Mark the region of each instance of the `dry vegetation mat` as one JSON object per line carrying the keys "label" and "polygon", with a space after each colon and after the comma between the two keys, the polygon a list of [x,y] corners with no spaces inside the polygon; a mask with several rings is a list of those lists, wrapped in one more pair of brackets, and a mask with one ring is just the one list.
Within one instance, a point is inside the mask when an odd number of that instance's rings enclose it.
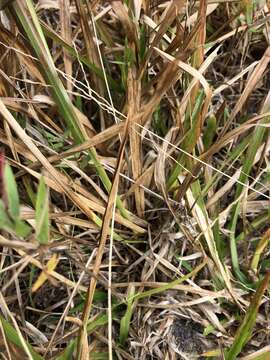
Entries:
{"label": "dry vegetation mat", "polygon": [[270,360],[269,282],[270,278],[270,210],[270,137],[270,2],[263,0],[122,0],[0,0],[0,346],[0,358],[7,360],[82,360],[97,359],[174,360],[181,359]]}

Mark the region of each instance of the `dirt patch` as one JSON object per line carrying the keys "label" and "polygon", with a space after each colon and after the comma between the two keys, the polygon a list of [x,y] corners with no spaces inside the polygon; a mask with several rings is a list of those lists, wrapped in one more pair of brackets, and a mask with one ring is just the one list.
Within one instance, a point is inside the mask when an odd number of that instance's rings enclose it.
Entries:
{"label": "dirt patch", "polygon": [[203,344],[201,338],[201,330],[199,325],[194,322],[190,320],[181,319],[177,319],[173,325],[172,333],[174,338],[175,343],[179,352],[180,358],[178,358],[182,360],[190,359],[188,360],[196,359],[200,358],[199,354],[203,352],[204,348],[203,349]]}

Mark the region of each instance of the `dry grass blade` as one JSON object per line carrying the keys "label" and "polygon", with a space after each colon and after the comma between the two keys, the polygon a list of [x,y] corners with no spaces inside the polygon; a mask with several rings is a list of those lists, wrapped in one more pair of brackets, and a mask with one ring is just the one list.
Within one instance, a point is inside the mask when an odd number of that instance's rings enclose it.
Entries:
{"label": "dry grass blade", "polygon": [[99,273],[102,259],[109,231],[110,224],[113,210],[114,202],[115,204],[118,189],[119,175],[121,168],[125,148],[125,144],[127,139],[128,130],[127,121],[126,127],[119,154],[116,170],[113,181],[111,191],[109,195],[108,201],[104,215],[102,224],[99,247],[96,256],[93,271],[90,282],[84,307],[82,321],[82,326],[81,328],[78,342],[77,357],[80,360],[87,360],[89,355],[89,349],[87,333],[87,326],[92,306],[94,294],[96,287],[97,281],[97,277]]}
{"label": "dry grass blade", "polygon": [[[16,13],[38,57],[42,65],[43,74],[49,84],[55,100],[59,107],[61,113],[76,142],[80,143],[87,139],[87,133],[78,116],[74,106],[71,102],[65,89],[57,74],[53,60],[50,53],[43,33],[36,14],[32,1],[29,0],[25,2],[15,3],[13,6]],[[110,180],[101,164],[100,163],[95,150],[96,149],[90,148],[89,153],[96,169],[107,191],[109,191],[111,186]],[[127,215],[121,202],[118,198],[117,203],[121,210],[123,217]]]}
{"label": "dry grass blade", "polygon": [[[141,138],[135,128],[132,124],[135,118],[135,114],[137,114],[140,106],[139,102],[140,98],[140,85],[139,81],[135,79],[132,71],[129,71],[128,86],[128,108],[127,121],[132,125],[129,128],[130,145],[130,149],[133,155],[131,159],[132,171],[133,178],[136,182],[142,174],[142,147]],[[137,212],[140,217],[143,217],[145,207],[144,198],[144,192],[142,188],[138,187],[134,191]]]}
{"label": "dry grass blade", "polygon": [[119,0],[112,0],[112,8],[116,14],[118,19],[120,20],[123,25],[124,28],[129,42],[131,44],[137,45],[137,37],[135,24],[131,21],[131,19],[128,14],[127,9],[127,7]]}
{"label": "dry grass blade", "polygon": [[258,82],[261,78],[266,70],[270,60],[270,48],[267,48],[262,58],[253,71],[247,83],[243,93],[239,99],[228,120],[227,121],[225,126],[220,134],[221,138],[226,132],[235,118],[236,116],[240,111],[244,105],[248,97],[253,90],[256,86]]}
{"label": "dry grass blade", "polygon": [[[192,57],[192,65],[195,69],[199,69],[204,60],[204,52],[205,52],[204,48],[206,36],[206,18],[207,4],[205,0],[201,0],[200,3],[198,13],[198,19],[199,25],[197,33],[194,42],[195,51]],[[190,105],[192,108],[195,104],[196,98],[198,94],[199,86],[198,80],[194,87],[190,96]],[[201,132],[200,130],[199,133]]]}
{"label": "dry grass blade", "polygon": [[18,136],[25,144],[32,153],[40,162],[49,173],[53,177],[54,181],[61,191],[69,196],[72,200],[91,220],[100,225],[100,223],[96,215],[91,211],[82,197],[75,193],[70,189],[69,185],[62,181],[62,179],[59,175],[58,171],[51,165],[43,154],[38,149],[16,121],[9,111],[6,108],[0,98],[0,111],[11,127],[17,134]]}
{"label": "dry grass blade", "polygon": [[269,4],[246,4],[233,0],[112,1],[58,0],[0,1],[0,167],[0,354],[3,359],[66,360],[145,359],[170,360],[224,357],[230,359],[265,360],[269,358],[268,319],[269,297],[265,291],[269,280],[269,132],[270,107],[269,76]]}
{"label": "dry grass blade", "polygon": [[4,311],[10,318],[13,324],[13,325],[17,332],[19,339],[19,340],[21,343],[21,345],[26,355],[29,360],[34,360],[34,359],[24,339],[17,323],[14,317],[11,313],[1,292],[0,293],[0,305],[1,307]]}
{"label": "dry grass blade", "polygon": [[[72,281],[60,274],[55,271],[51,271],[50,274],[50,276],[54,278],[61,283],[66,285],[69,287],[73,288],[77,288],[81,291],[86,293],[87,289],[86,287],[81,285],[77,287],[75,282]],[[30,256],[30,262],[38,268],[42,270],[43,270],[43,266],[40,261],[39,261],[33,257]],[[24,251],[20,250],[16,250],[19,255],[23,257],[27,255],[26,254]]]}
{"label": "dry grass blade", "polygon": [[[80,21],[83,34],[85,41],[87,53],[87,56],[90,62],[99,70],[101,69],[100,59],[99,58],[97,48],[98,45],[94,43],[94,35],[93,30],[90,26],[88,20],[89,14],[86,8],[81,0],[76,0],[76,6]],[[92,80],[93,88],[104,98],[105,94],[104,83],[96,74],[92,74]],[[100,114],[101,118],[101,129],[104,129],[105,125],[104,115],[101,110]]]}
{"label": "dry grass blade", "polygon": [[163,35],[174,20],[184,5],[184,0],[173,0],[164,11],[163,15],[164,15],[159,26],[157,33],[156,33],[154,38],[152,41],[148,51],[145,57],[143,66],[142,67],[143,71],[154,49],[158,44],[162,38]]}
{"label": "dry grass blade", "polygon": [[187,190],[187,196],[189,204],[193,209],[194,216],[197,220],[201,230],[206,240],[209,251],[214,262],[220,274],[220,275],[232,297],[235,299],[235,295],[233,293],[231,282],[228,270],[226,268],[222,263],[219,256],[214,239],[213,234],[210,223],[207,213],[205,209],[201,209],[199,205],[196,203],[191,190]]}
{"label": "dry grass blade", "polygon": [[270,345],[269,345],[251,354],[240,358],[242,360],[267,360],[269,358],[270,352]]}
{"label": "dry grass blade", "polygon": [[[70,0],[60,0],[59,4],[60,6],[61,29],[61,34],[64,39],[70,44],[72,36],[71,31],[71,27],[70,6]],[[70,56],[64,48],[64,57],[65,73],[66,73],[68,77],[72,76],[72,60]],[[67,89],[72,92],[72,87],[71,83],[67,81]]]}

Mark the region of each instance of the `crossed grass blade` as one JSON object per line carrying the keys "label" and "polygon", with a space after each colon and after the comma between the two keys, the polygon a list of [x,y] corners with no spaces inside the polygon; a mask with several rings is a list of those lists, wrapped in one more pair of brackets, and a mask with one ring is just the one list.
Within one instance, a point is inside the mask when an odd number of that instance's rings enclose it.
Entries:
{"label": "crossed grass blade", "polygon": [[[12,5],[20,25],[24,30],[34,51],[40,62],[41,70],[46,81],[49,85],[54,99],[64,120],[69,128],[74,140],[78,144],[82,143],[88,138],[84,128],[79,119],[72,103],[56,71],[54,63],[51,55],[43,32],[38,19],[32,0],[24,0],[26,1],[16,2]],[[89,155],[98,174],[105,188],[109,192],[111,188],[111,182],[104,168],[99,161],[95,148],[91,148],[89,151]],[[119,197],[117,197],[117,206],[124,217],[129,217]]]}

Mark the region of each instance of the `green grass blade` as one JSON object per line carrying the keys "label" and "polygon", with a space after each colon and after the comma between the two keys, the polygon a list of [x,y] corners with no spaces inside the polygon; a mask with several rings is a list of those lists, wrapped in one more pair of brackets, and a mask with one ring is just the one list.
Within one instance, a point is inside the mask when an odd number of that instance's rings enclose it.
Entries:
{"label": "green grass blade", "polygon": [[[7,339],[22,350],[23,352],[23,347],[21,343],[20,339],[16,331],[13,327],[14,326],[10,325],[8,321],[6,321],[0,314],[0,320],[2,324],[5,334]],[[30,344],[27,344],[27,346],[34,360],[43,360],[43,357],[41,356],[37,353],[35,351]]]}
{"label": "green grass blade", "polygon": [[[266,127],[260,125],[268,124],[270,120],[269,116],[262,119],[262,120],[256,128],[252,137],[248,148],[246,157],[238,183],[236,189],[235,200],[237,200],[241,195],[244,188],[243,184],[247,183],[248,178],[253,165],[254,159],[259,148],[262,145],[264,137],[266,131]],[[239,200],[234,206],[232,210],[232,214],[231,221],[229,225],[230,235],[230,244],[232,263],[234,271],[237,276],[241,281],[245,282],[245,278],[240,270],[238,256],[236,240],[235,236],[239,213],[241,208]]]}
{"label": "green grass blade", "polygon": [[[43,75],[50,87],[54,100],[58,107],[59,111],[62,116],[76,143],[83,143],[86,139],[85,132],[78,118],[73,105],[58,75],[44,35],[37,16],[32,0],[25,0],[25,2],[15,2],[13,7],[21,25],[25,32],[36,55],[40,61]],[[111,188],[111,182],[105,170],[101,164],[94,148],[90,148],[89,153],[90,157],[97,172],[108,193]],[[127,218],[128,215],[119,197],[117,199],[117,206],[123,216]]]}
{"label": "green grass blade", "polygon": [[6,210],[4,202],[0,198],[0,228],[9,231],[13,229],[13,225],[6,212]]}
{"label": "green grass blade", "polygon": [[58,356],[54,359],[57,360],[72,360],[73,358],[73,354],[75,347],[75,341],[70,342],[69,344],[64,351],[64,352],[60,353],[62,354]]}
{"label": "green grass blade", "polygon": [[20,219],[17,219],[15,223],[15,228],[14,228],[16,235],[23,238],[29,235],[31,231],[31,227],[24,221]]}
{"label": "green grass blade", "polygon": [[133,302],[132,298],[134,295],[135,289],[136,288],[132,287],[127,300],[127,308],[125,314],[122,318],[120,324],[120,330],[119,341],[121,345],[124,345],[128,336],[129,332],[129,330],[132,314],[133,309],[133,305],[134,301]]}
{"label": "green grass blade", "polygon": [[175,286],[180,284],[190,278],[197,274],[206,264],[206,261],[204,261],[193,270],[189,273],[185,275],[180,278],[173,281],[169,283],[153,289],[140,293],[136,294],[129,299],[129,301],[133,300],[137,300],[157,294],[171,289]]}
{"label": "green grass blade", "polygon": [[[171,289],[175,286],[179,284],[194,276],[206,265],[206,261],[204,261],[194,269],[194,270],[178,279],[177,279],[172,282],[156,288],[140,293],[130,296],[127,300],[127,309],[126,313],[124,317],[128,314],[124,322],[130,321],[131,317],[131,312],[130,308],[134,302],[134,301],[160,293]],[[89,335],[99,327],[108,324],[108,313],[102,313],[94,320],[90,320],[87,326],[87,332]],[[113,308],[112,314],[115,319],[118,312],[123,304],[116,304]],[[62,355],[67,356],[68,350],[66,349],[64,353],[63,353],[58,357],[54,360],[70,360]],[[77,339],[71,341],[69,345],[70,349],[75,349],[77,345]],[[126,329],[123,330],[123,324],[122,326],[122,336],[126,334]]]}
{"label": "green grass blade", "polygon": [[15,222],[19,217],[20,211],[19,197],[17,187],[13,173],[11,168],[9,164],[5,164],[4,175],[4,186],[7,197],[8,205],[8,210],[10,215]]}
{"label": "green grass blade", "polygon": [[263,252],[267,246],[269,242],[270,238],[270,230],[268,229],[258,243],[256,247],[255,252],[252,259],[251,264],[251,270],[255,273],[257,273],[260,259]]}
{"label": "green grass blade", "polygon": [[36,203],[36,239],[42,244],[48,244],[49,240],[50,225],[49,218],[49,197],[48,190],[45,184],[44,178],[42,177],[41,177],[38,188]]}
{"label": "green grass blade", "polygon": [[268,287],[270,279],[270,270],[264,278],[258,288],[252,300],[244,318],[240,326],[237,331],[235,336],[234,341],[229,351],[226,353],[225,358],[227,360],[235,360],[249,339],[252,333],[253,326],[255,325],[257,315],[262,298],[265,291]]}
{"label": "green grass blade", "polygon": [[[248,146],[248,145],[250,141],[250,136],[247,136],[237,145],[235,149],[232,150],[226,160],[226,161],[222,162],[221,166],[219,167],[219,171],[222,171],[227,172],[228,170],[233,164],[243,153]],[[204,197],[208,192],[211,187],[221,179],[222,175],[220,172],[215,172],[217,173],[214,173],[210,180],[205,185],[202,191],[202,196]]]}
{"label": "green grass blade", "polygon": [[[64,48],[68,53],[70,55],[74,58],[78,58],[80,62],[87,66],[89,70],[96,74],[99,78],[104,79],[104,75],[101,69],[100,69],[94,64],[89,61],[88,58],[77,53],[72,46],[71,46],[54,31],[45,23],[42,21],[40,21],[40,24],[45,35],[56,43]],[[121,86],[108,74],[106,74],[107,79],[110,87],[113,90],[118,92],[122,92],[123,91]]]}
{"label": "green grass blade", "polygon": [[[190,123],[191,121],[191,126],[190,130],[188,130],[184,137],[184,138],[180,146],[187,152],[191,152],[193,149],[195,145],[196,138],[195,133],[196,135],[196,131],[195,131],[198,119],[198,115],[203,103],[204,96],[204,92],[202,91],[201,91],[198,96],[191,116]],[[180,153],[178,157],[177,162],[171,173],[167,182],[167,189],[171,189],[174,185],[183,168],[181,167],[186,165],[185,164],[187,156],[181,152]],[[187,123],[187,120],[184,122]]]}
{"label": "green grass blade", "polygon": [[213,143],[213,140],[216,133],[217,124],[216,123],[216,117],[213,115],[209,117],[209,118],[207,121],[206,128],[203,135],[203,139],[204,147],[205,151],[208,150]]}
{"label": "green grass blade", "polygon": [[257,232],[259,228],[264,226],[265,224],[266,223],[270,221],[270,213],[268,212],[266,212],[259,216],[254,219],[251,223],[250,229],[247,229],[247,231],[244,231],[239,234],[236,239],[236,242],[243,241],[247,235],[248,236],[252,231],[253,230],[257,230]]}

